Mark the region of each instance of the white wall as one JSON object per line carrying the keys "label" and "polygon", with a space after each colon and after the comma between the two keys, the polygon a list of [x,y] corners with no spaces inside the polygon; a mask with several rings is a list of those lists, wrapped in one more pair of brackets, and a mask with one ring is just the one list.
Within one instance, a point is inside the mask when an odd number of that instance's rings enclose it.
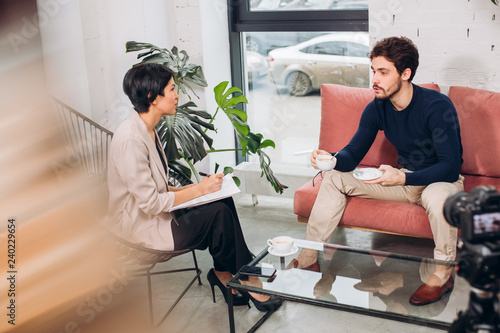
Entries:
{"label": "white wall", "polygon": [[371,44],[387,36],[405,36],[413,40],[419,49],[420,57],[420,64],[413,82],[417,83],[434,82],[446,88],[453,85],[457,85],[500,92],[500,7],[495,5],[489,0],[373,0],[369,1],[370,37]]}
{"label": "white wall", "polygon": [[122,91],[122,81],[125,73],[136,61],[137,52],[125,54],[125,43],[130,40],[150,42],[162,46],[172,45],[177,39],[174,17],[174,6],[171,1],[155,0],[138,0],[130,1],[108,0],[38,0],[39,9],[49,4],[56,9],[47,24],[40,25],[46,71],[51,93],[78,111],[85,114],[111,130],[115,130],[129,114],[131,106],[127,98]]}
{"label": "white wall", "polygon": [[47,87],[50,93],[75,109],[87,116],[91,117],[91,102],[88,89],[88,80],[86,68],[86,60],[84,54],[84,45],[82,35],[82,24],[79,13],[79,5],[77,1],[47,0],[37,0],[39,16],[47,18],[39,21],[45,68],[47,75]]}
{"label": "white wall", "polygon": [[[203,65],[204,71],[208,84],[206,91],[206,107],[212,115],[217,107],[214,97],[213,90],[216,85],[223,81],[229,81],[229,88],[231,85],[231,72],[230,65],[228,21],[227,4],[227,0],[214,0],[208,1],[200,0],[201,24],[201,33],[203,48]],[[214,124],[218,131],[217,135],[213,135],[215,149],[229,149],[235,147],[234,140],[234,133],[231,122],[221,110],[217,116]],[[210,154],[210,167],[212,172],[216,162],[222,166],[235,166],[235,152],[226,152],[224,153],[214,153]]]}
{"label": "white wall", "polygon": [[[200,97],[192,96],[194,102],[198,105],[199,109],[206,110],[211,114],[215,113],[217,106],[214,99],[213,88],[222,81],[227,81],[231,80],[227,18],[227,5],[226,0],[175,0],[175,10],[176,26],[178,33],[178,39],[175,45],[187,51],[190,57],[189,61],[202,66],[208,85],[207,89],[197,89],[196,93]],[[229,149],[234,148],[234,134],[232,126],[227,118],[223,113],[219,112],[214,122],[215,126],[218,130],[217,134],[212,132],[208,134],[214,139],[213,145],[215,149]],[[202,170],[213,171],[216,163],[222,166],[235,166],[235,155],[233,151],[223,153],[211,153],[208,159],[204,159],[196,168]],[[186,98],[180,102],[187,102]]]}

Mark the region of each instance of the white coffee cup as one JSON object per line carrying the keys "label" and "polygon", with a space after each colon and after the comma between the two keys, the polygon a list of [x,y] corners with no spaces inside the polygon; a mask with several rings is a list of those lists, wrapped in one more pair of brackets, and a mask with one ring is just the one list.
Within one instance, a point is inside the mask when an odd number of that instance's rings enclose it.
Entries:
{"label": "white coffee cup", "polygon": [[267,240],[267,244],[277,253],[283,254],[291,251],[293,247],[293,238],[286,236],[279,236],[272,239]]}
{"label": "white coffee cup", "polygon": [[336,158],[331,155],[317,155],[316,158],[316,165],[320,170],[325,171],[329,171],[333,169],[335,167],[336,163]]}

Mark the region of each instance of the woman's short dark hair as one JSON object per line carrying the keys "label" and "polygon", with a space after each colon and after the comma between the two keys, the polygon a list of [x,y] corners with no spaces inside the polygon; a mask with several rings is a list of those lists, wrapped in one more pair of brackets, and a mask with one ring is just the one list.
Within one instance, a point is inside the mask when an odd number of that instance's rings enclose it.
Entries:
{"label": "woman's short dark hair", "polygon": [[381,56],[385,57],[386,59],[394,64],[400,76],[408,67],[411,71],[411,75],[408,82],[411,82],[416,72],[419,62],[419,56],[417,48],[409,38],[403,37],[389,37],[377,42],[374,46],[370,54],[370,59]]}
{"label": "woman's short dark hair", "polygon": [[163,91],[174,74],[172,70],[164,65],[156,63],[145,63],[132,67],[126,74],[123,81],[123,90],[133,104],[134,108],[138,113],[147,112],[151,104],[159,94],[163,96]]}

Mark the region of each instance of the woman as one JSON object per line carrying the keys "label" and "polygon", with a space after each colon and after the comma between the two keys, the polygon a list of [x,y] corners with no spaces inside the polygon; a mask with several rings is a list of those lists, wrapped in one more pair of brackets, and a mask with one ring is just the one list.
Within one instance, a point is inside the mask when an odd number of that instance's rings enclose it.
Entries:
{"label": "woman", "polygon": [[[169,209],[194,198],[220,190],[223,174],[216,174],[203,178],[199,184],[193,184],[179,188],[168,186],[167,182],[168,176],[167,163],[155,127],[164,115],[175,115],[178,99],[174,79],[174,73],[162,64],[142,64],[132,68],[126,73],[123,84],[123,88],[135,109],[114,134],[110,147],[108,168],[109,210],[110,221],[113,229],[123,237],[134,243],[141,243],[146,247],[163,250],[204,249],[208,247],[214,262],[214,268],[209,271],[207,277],[214,295],[214,285],[218,286],[227,301],[225,284],[243,265],[251,261],[252,256],[246,245],[233,201],[229,198],[189,209],[179,210],[180,215],[173,221]],[[248,304],[248,296],[259,310],[264,311],[281,305],[282,299],[256,294],[238,295],[234,299],[234,305]],[[240,283],[257,286],[261,281],[254,277]]]}

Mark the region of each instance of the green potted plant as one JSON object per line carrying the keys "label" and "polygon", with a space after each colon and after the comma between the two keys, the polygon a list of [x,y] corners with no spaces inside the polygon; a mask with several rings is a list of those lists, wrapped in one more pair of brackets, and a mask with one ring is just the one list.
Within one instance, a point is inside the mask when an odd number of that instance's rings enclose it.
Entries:
{"label": "green potted plant", "polygon": [[[196,110],[197,106],[192,100],[191,94],[197,97],[194,86],[207,87],[207,83],[201,66],[189,63],[189,57],[186,51],[179,51],[177,47],[173,47],[170,51],[148,43],[129,41],[126,45],[126,52],[145,51],[138,54],[137,58],[142,60],[137,64],[149,62],[161,63],[174,70],[177,89],[179,94],[184,94],[189,98],[189,102],[179,106],[175,115],[171,116],[164,116],[158,125],[157,130],[170,166],[189,177],[193,175],[199,180],[194,164],[204,158],[210,153],[240,150],[243,156],[254,154],[258,156],[261,170],[261,177],[265,175],[268,182],[272,185],[276,192],[281,194],[287,187],[279,182],[270,167],[271,161],[264,149],[268,147],[275,148],[275,144],[272,140],[266,139],[259,133],[252,133],[247,122],[247,113],[237,106],[249,102],[238,87],[228,87],[228,81],[221,82],[214,89],[214,95],[217,105],[217,109],[213,115],[203,110]],[[213,141],[208,133],[217,133],[212,121],[222,110],[232,123],[239,148],[216,149],[213,145]],[[232,168],[224,167],[224,173],[232,173]],[[183,159],[188,166],[178,162]],[[238,185],[240,180],[235,179]]]}

